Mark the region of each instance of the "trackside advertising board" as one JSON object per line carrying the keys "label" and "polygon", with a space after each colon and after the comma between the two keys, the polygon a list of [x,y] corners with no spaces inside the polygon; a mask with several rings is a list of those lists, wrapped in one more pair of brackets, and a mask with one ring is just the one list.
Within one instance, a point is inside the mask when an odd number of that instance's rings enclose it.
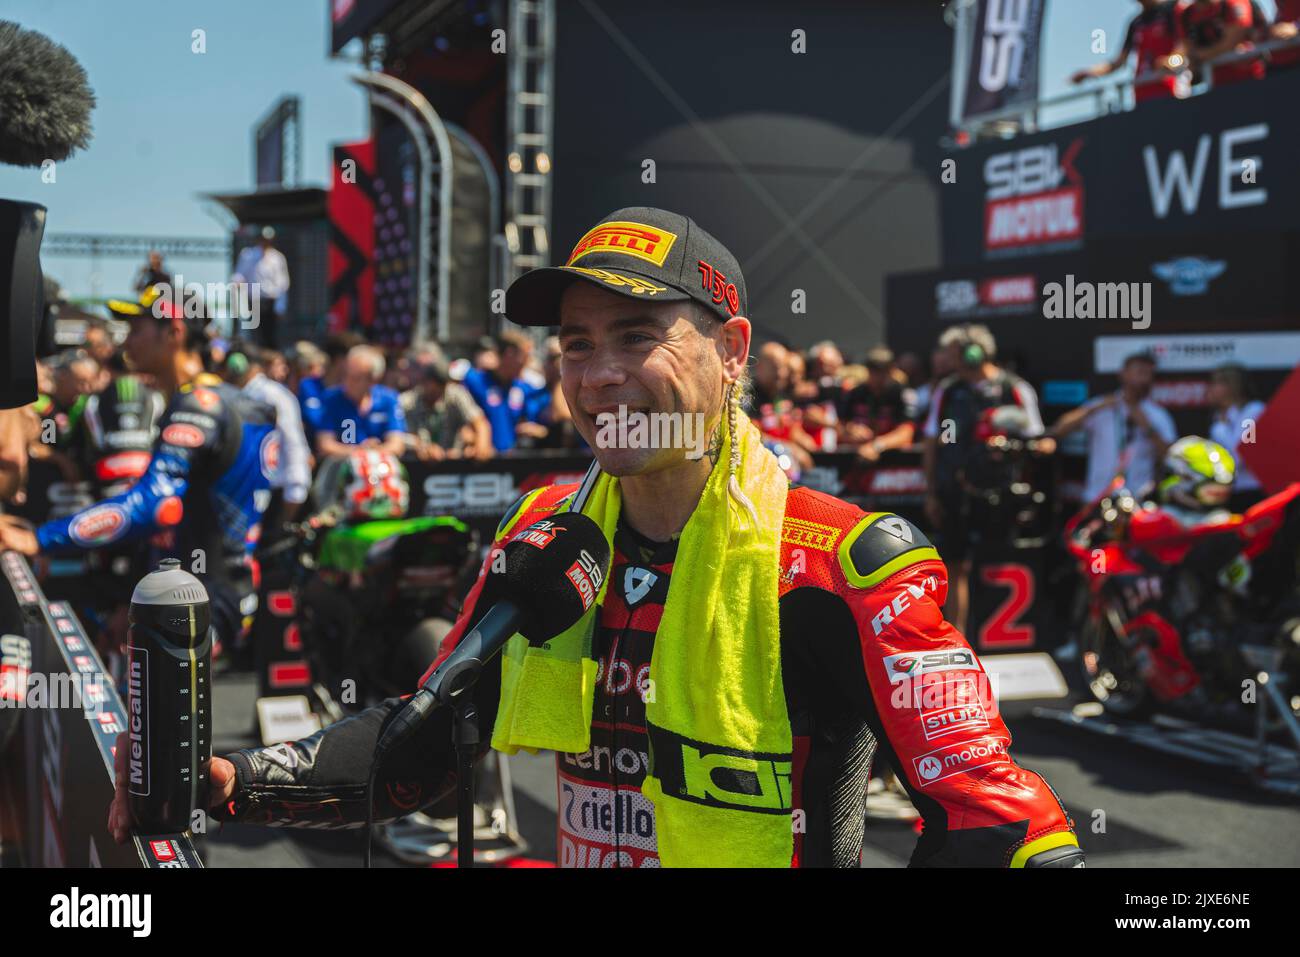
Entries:
{"label": "trackside advertising board", "polygon": [[1263,81],[1227,86],[1187,100],[1150,100],[1134,110],[1042,133],[978,145],[948,154],[957,163],[957,181],[940,189],[944,262],[951,264],[1001,260],[1079,249],[1084,242],[1105,238],[1172,237],[1190,233],[1215,235],[1294,230],[1300,208],[1300,179],[1293,175],[1296,155],[1300,155],[1300,127],[1291,120],[1300,90],[1300,70],[1274,72]]}

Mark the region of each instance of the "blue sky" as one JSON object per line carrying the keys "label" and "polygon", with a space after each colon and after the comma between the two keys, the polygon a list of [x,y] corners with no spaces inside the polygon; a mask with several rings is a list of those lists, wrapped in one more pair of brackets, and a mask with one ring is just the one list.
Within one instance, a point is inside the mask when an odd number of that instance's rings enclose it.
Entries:
{"label": "blue sky", "polygon": [[[38,202],[48,207],[47,232],[82,232],[221,237],[224,228],[200,203],[199,193],[249,190],[253,185],[251,128],[282,94],[301,96],[303,183],[327,184],[330,143],[360,138],[366,131],[364,95],[347,78],[358,66],[328,58],[328,5],[326,0],[171,0],[6,0],[0,15],[64,45],[85,67],[97,99],[91,147],[56,167],[57,182],[42,183],[40,170],[0,166],[0,196]],[[92,293],[91,262],[46,255],[42,264],[74,297]],[[126,292],[139,263],[126,259],[100,259],[98,287],[102,296]],[[223,280],[225,268],[212,261],[169,260],[168,267],[200,282]],[[206,30],[206,54],[190,51],[194,29]]]}
{"label": "blue sky", "polygon": [[[0,17],[43,33],[65,46],[86,68],[99,102],[93,116],[95,134],[90,149],[59,165],[55,184],[41,183],[40,171],[0,166],[0,196],[40,202],[49,209],[47,231],[220,237],[224,229],[199,200],[199,193],[248,190],[253,186],[251,127],[284,93],[302,97],[303,183],[326,185],[330,144],[363,137],[367,125],[363,95],[347,78],[358,66],[328,57],[328,0],[114,0],[7,0]],[[1138,7],[1134,0],[1049,0],[1041,81],[1045,97],[1065,91],[1068,73],[1095,60],[1089,50],[1093,28],[1102,28],[1114,44],[1121,43],[1125,26]],[[122,294],[139,264],[126,259],[102,259],[94,269],[88,260],[45,256],[45,268],[74,296]],[[223,280],[225,270],[218,262],[169,259],[167,267],[198,283]],[[193,53],[191,34],[196,29],[206,30],[206,53]],[[1262,0],[1271,13],[1273,0]]]}

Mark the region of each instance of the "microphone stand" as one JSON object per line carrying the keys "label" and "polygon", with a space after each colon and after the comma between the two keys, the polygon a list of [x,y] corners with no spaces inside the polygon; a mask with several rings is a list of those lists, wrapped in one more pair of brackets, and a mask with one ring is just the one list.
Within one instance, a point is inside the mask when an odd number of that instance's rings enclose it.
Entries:
{"label": "microphone stand", "polygon": [[453,708],[454,720],[453,742],[455,746],[457,769],[457,868],[470,868],[474,867],[475,799],[474,774],[474,757],[480,741],[476,710],[469,695],[460,695]]}
{"label": "microphone stand", "polygon": [[[395,741],[405,737],[424,716],[439,707],[449,707],[453,714],[453,738],[457,769],[457,868],[474,867],[474,756],[481,742],[476,710],[471,692],[479,679],[484,662],[475,656],[445,669],[446,663],[434,672],[399,720],[381,738],[371,770],[367,800],[368,806],[373,807],[372,789],[376,772],[381,759]],[[571,500],[567,511],[581,512],[601,471],[598,463],[594,458],[583,480]],[[517,613],[517,609],[507,601],[488,611],[488,615]],[[461,640],[478,641],[483,620]],[[366,862],[370,863],[368,827]]]}
{"label": "microphone stand", "polygon": [[[453,712],[453,743],[456,756],[457,790],[457,869],[474,867],[475,816],[474,760],[481,741],[478,719],[472,692],[482,673],[483,661],[476,656],[449,668],[436,670],[419,695],[428,695],[430,711],[445,706]],[[488,615],[518,613],[510,603],[504,602],[489,611]],[[471,642],[478,639],[483,621],[463,639]]]}
{"label": "microphone stand", "polygon": [[[474,758],[480,742],[480,733],[472,696],[468,692],[477,682],[482,668],[476,668],[471,671],[455,673],[453,684],[458,690],[450,699],[454,717],[453,736],[457,767],[457,868],[474,868],[475,815]],[[593,460],[570,505],[570,511],[580,512],[585,503],[600,472],[599,463]],[[438,695],[444,702],[448,698]]]}

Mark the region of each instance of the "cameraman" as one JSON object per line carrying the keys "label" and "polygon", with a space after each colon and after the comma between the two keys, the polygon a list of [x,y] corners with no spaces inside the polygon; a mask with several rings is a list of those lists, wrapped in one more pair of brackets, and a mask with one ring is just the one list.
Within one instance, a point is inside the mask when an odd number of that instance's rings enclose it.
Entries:
{"label": "cameraman", "polygon": [[951,569],[955,595],[952,622],[964,632],[969,603],[970,547],[982,541],[988,511],[977,508],[973,490],[984,487],[990,459],[980,432],[994,410],[1013,405],[1023,410],[1026,422],[1023,438],[1034,438],[1044,433],[1035,390],[1024,380],[996,364],[996,343],[987,326],[972,324],[949,328],[941,336],[938,344],[958,370],[937,386],[924,427],[923,465],[928,492],[925,504],[926,517],[938,534],[941,553]]}

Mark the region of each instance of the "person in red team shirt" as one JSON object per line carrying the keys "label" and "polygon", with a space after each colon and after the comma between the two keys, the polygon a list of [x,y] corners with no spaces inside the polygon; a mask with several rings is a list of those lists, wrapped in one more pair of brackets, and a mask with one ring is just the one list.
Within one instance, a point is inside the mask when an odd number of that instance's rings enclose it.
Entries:
{"label": "person in red team shirt", "polygon": [[[1178,12],[1181,41],[1177,53],[1188,56],[1199,83],[1201,65],[1229,52],[1241,52],[1254,48],[1249,39],[1255,27],[1254,11],[1250,0],[1195,0]],[[1246,80],[1263,78],[1265,70],[1262,59],[1255,59],[1214,67],[1212,77],[1214,87]]]}
{"label": "person in red team shirt", "polygon": [[1179,69],[1184,63],[1176,57],[1170,59],[1175,53],[1179,38],[1178,19],[1179,3],[1156,0],[1140,0],[1142,11],[1130,22],[1120,54],[1112,61],[1103,62],[1077,72],[1071,78],[1073,83],[1080,83],[1090,78],[1106,76],[1123,68],[1132,54],[1136,53],[1134,93],[1136,102],[1176,96],[1177,78],[1173,72],[1139,83],[1135,78],[1154,71],[1170,71]]}
{"label": "person in red team shirt", "polygon": [[[1269,29],[1269,39],[1274,40],[1295,40],[1300,33],[1300,0],[1278,0],[1275,21]],[[1275,68],[1290,67],[1300,63],[1300,47],[1294,47],[1290,49],[1274,51],[1271,56],[1270,67]]]}

